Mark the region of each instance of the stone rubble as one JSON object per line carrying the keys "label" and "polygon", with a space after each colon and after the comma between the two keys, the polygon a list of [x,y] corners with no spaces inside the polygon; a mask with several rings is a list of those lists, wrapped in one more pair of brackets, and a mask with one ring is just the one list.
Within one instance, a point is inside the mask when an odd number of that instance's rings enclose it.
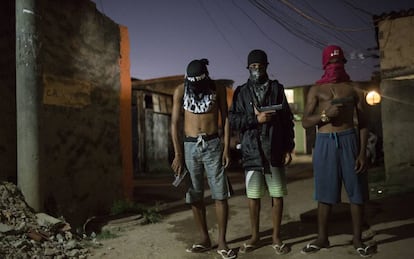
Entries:
{"label": "stone rubble", "polygon": [[39,258],[52,258],[56,259],[75,258],[87,258],[90,253],[89,247],[98,244],[95,239],[91,242],[86,235],[79,235],[70,231],[71,229],[70,225],[62,219],[57,219],[43,213],[37,213],[31,208],[27,204],[23,195],[16,185],[8,182],[0,182],[0,258],[11,259],[24,259],[29,258],[34,259]]}

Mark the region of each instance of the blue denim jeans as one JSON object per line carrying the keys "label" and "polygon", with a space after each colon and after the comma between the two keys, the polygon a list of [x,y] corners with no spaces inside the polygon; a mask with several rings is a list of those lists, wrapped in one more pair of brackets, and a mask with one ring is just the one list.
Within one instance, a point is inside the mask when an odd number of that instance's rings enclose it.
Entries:
{"label": "blue denim jeans", "polygon": [[223,200],[229,198],[229,188],[227,179],[222,161],[222,147],[220,139],[219,137],[209,140],[204,140],[203,135],[199,135],[196,141],[184,141],[185,162],[191,179],[189,188],[186,194],[186,203],[193,203],[202,200],[204,197],[204,180],[206,176],[211,192],[212,199],[219,200]]}

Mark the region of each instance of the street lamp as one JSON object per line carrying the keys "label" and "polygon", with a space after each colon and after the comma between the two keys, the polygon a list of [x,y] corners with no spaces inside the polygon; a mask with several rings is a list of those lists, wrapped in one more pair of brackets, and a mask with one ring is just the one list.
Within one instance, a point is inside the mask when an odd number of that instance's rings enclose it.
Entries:
{"label": "street lamp", "polygon": [[366,96],[366,102],[370,105],[375,105],[379,103],[380,103],[381,99],[381,96],[377,91],[373,90],[369,92],[368,93]]}

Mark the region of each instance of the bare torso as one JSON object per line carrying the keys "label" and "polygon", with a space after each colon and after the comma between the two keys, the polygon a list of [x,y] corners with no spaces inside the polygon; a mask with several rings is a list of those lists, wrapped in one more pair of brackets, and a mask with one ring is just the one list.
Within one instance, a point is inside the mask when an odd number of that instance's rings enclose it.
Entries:
{"label": "bare torso", "polygon": [[205,133],[208,135],[210,135],[218,132],[218,124],[217,126],[218,118],[218,110],[217,103],[215,103],[211,111],[207,113],[197,114],[184,110],[184,121],[185,119],[184,128],[184,132],[186,136],[196,137],[198,134]]}
{"label": "bare torso", "polygon": [[[184,109],[184,132],[185,136],[193,137],[197,137],[197,135],[205,133],[205,134],[210,135],[218,132],[218,126],[219,128],[218,120],[220,98],[223,98],[219,90],[216,93],[216,100],[209,111],[204,113],[195,113],[188,111]],[[184,96],[184,85],[180,85],[177,90],[180,97],[181,103]]]}
{"label": "bare torso", "polygon": [[[358,96],[354,87],[353,83],[344,83],[326,84],[314,86],[317,87],[315,94],[318,101],[318,114],[321,114],[324,109],[328,114],[331,113],[330,120],[328,123],[322,124],[319,125],[318,130],[320,132],[337,132],[352,128],[354,127],[354,115],[355,107],[358,102]],[[332,100],[342,100],[344,101],[338,104],[332,104]],[[333,115],[335,108],[337,111],[335,115]]]}
{"label": "bare torso", "polygon": [[[366,149],[368,130],[366,120],[366,104],[363,92],[358,87],[357,83],[347,82],[342,83],[315,85],[311,87],[307,96],[307,101],[302,122],[303,127],[310,128],[318,126],[318,131],[322,133],[329,133],[338,132],[357,127],[359,135],[359,146],[360,148],[356,162],[356,173],[364,172],[366,164]],[[322,122],[323,116],[320,114],[324,111],[329,120],[328,122]],[[332,101],[341,99],[345,102],[338,104],[333,104]]]}

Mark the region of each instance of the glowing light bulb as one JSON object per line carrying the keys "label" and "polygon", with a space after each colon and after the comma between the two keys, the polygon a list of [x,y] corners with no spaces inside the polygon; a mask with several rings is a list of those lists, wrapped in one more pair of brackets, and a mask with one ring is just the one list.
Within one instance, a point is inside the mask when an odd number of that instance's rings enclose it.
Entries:
{"label": "glowing light bulb", "polygon": [[379,103],[380,103],[381,99],[381,97],[379,93],[373,90],[374,91],[370,91],[367,95],[366,98],[366,102],[370,105],[375,105]]}

